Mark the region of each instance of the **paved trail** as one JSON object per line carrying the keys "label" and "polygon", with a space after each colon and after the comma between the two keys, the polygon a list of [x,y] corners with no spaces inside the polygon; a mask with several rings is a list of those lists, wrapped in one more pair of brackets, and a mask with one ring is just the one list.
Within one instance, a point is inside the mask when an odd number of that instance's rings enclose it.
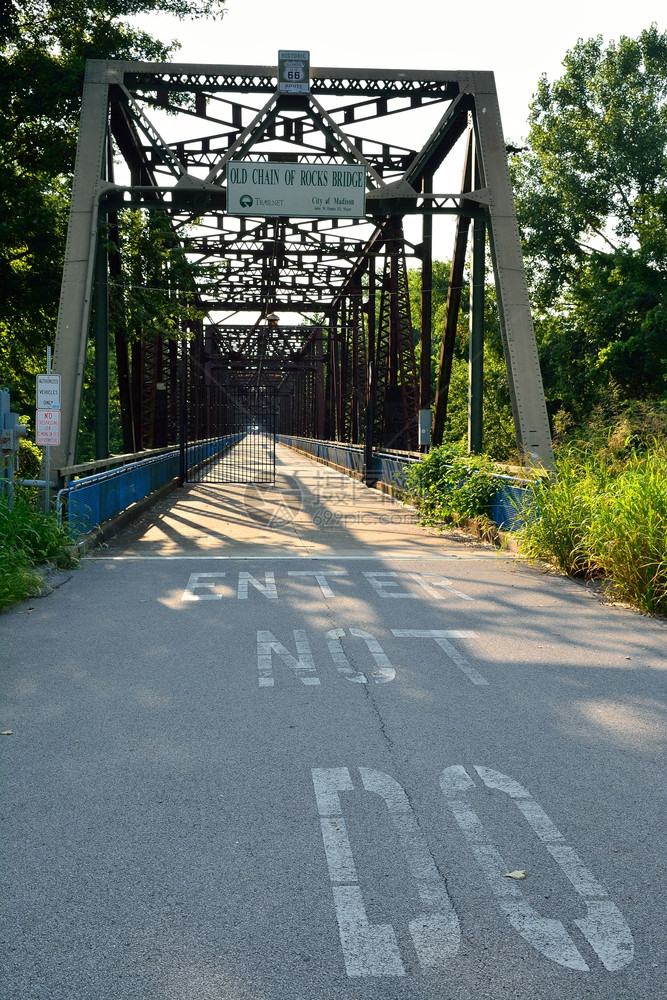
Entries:
{"label": "paved trail", "polygon": [[3,825],[3,1000],[479,1000],[645,1000],[664,996],[664,683],[666,624],[602,602],[594,592],[456,534],[423,530],[407,508],[281,447],[276,486],[198,486],[179,491],[91,556],[51,596],[17,607],[2,618],[2,711]]}

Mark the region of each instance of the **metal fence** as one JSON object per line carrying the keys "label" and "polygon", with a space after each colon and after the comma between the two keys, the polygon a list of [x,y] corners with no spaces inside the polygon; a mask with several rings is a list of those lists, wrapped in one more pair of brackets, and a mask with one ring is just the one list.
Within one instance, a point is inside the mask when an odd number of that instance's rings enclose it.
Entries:
{"label": "metal fence", "polygon": [[[523,479],[502,474],[492,476],[498,483],[498,489],[490,501],[489,516],[500,530],[517,531],[530,515],[529,508],[532,492],[527,488]],[[339,467],[359,476],[364,476],[364,446],[342,444],[280,434],[277,439],[282,443],[314,456],[322,461]],[[423,456],[412,453],[388,452],[373,452],[372,478],[400,492],[405,488],[408,467],[422,460]]]}
{"label": "metal fence", "polygon": [[[178,448],[102,472],[74,480],[58,493],[57,506],[59,516],[67,522],[71,536],[75,537],[86,533],[183,474],[182,459],[187,471],[216,462],[238,441],[241,435],[230,434],[189,445],[182,454]],[[500,529],[513,531],[518,529],[527,517],[531,492],[519,478],[499,474],[494,477],[498,482],[498,489],[490,504],[489,516]],[[277,440],[360,478],[365,474],[364,447],[278,434]],[[405,479],[408,467],[421,460],[421,456],[408,453],[374,452],[372,478],[400,492],[405,486]]]}
{"label": "metal fence", "polygon": [[[165,453],[127,464],[121,467],[73,480],[67,487],[59,491],[57,498],[57,510],[61,520],[66,520],[72,537],[80,536],[113,517],[177,477],[181,474],[181,450],[177,448]],[[200,442],[187,448],[184,455],[186,468],[213,461],[235,442],[236,436],[228,435]]]}
{"label": "metal fence", "polygon": [[234,435],[234,447],[229,449],[219,461],[191,463],[185,480],[195,483],[273,483],[275,479],[275,415],[276,397],[273,387],[255,386],[223,386],[192,389],[188,400],[187,419],[188,442],[197,448],[203,436],[201,428],[213,428],[216,434]]}
{"label": "metal fence", "polygon": [[288,435],[277,435],[277,440],[281,443],[295,448],[329,464],[338,466],[352,473],[362,475],[364,471],[364,451],[363,446],[339,443]]}

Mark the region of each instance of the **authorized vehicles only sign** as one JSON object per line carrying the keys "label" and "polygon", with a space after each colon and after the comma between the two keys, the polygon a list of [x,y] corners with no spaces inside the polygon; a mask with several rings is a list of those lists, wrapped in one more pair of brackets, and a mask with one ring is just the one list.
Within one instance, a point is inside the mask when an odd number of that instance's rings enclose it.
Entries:
{"label": "authorized vehicles only sign", "polygon": [[232,215],[339,218],[364,218],[366,210],[366,171],[364,165],[336,164],[283,163],[277,162],[259,163],[255,161],[231,160],[227,166],[227,212]]}

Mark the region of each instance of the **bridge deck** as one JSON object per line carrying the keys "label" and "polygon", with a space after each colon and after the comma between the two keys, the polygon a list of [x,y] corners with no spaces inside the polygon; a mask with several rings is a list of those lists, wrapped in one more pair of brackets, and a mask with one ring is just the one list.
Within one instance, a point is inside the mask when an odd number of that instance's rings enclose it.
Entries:
{"label": "bridge deck", "polygon": [[102,554],[114,551],[138,555],[196,555],[240,557],[254,555],[324,556],[399,553],[424,557],[473,547],[493,553],[493,548],[480,545],[461,532],[442,533],[418,525],[415,509],[281,445],[276,446],[276,484],[199,484],[185,487],[170,495],[113,538]]}

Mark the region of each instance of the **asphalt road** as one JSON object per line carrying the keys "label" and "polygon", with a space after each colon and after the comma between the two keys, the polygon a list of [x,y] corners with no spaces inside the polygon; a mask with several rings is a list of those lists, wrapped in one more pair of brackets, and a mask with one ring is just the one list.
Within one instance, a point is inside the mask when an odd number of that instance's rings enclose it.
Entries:
{"label": "asphalt road", "polygon": [[2,617],[2,738],[2,1000],[275,1000],[647,1000],[665,996],[664,670],[667,665],[667,624],[606,603],[597,592],[460,536],[422,529],[409,509],[282,448],[275,487],[201,486],[179,491],[81,563],[48,597],[20,605]]}

